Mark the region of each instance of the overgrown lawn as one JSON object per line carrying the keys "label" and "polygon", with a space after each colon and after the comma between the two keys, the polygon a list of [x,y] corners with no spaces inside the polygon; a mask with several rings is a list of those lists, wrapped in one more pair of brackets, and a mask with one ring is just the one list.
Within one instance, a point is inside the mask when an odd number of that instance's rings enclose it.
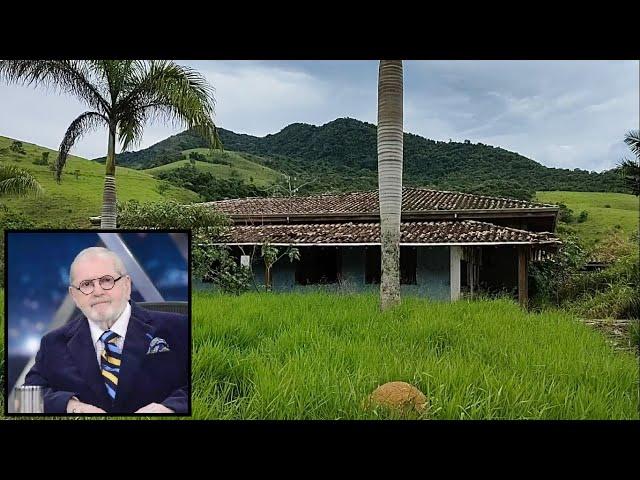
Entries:
{"label": "overgrown lawn", "polygon": [[442,419],[638,419],[638,359],[632,354],[614,352],[602,335],[563,313],[526,314],[514,303],[506,300],[447,303],[431,302],[425,299],[406,297],[398,310],[380,314],[376,295],[285,294],[248,294],[240,296],[200,293],[193,295],[193,348],[194,417],[203,419],[340,419],[389,418],[387,413],[363,409],[363,401],[378,385],[391,381],[406,381],[416,386],[429,397],[431,406],[424,418]]}

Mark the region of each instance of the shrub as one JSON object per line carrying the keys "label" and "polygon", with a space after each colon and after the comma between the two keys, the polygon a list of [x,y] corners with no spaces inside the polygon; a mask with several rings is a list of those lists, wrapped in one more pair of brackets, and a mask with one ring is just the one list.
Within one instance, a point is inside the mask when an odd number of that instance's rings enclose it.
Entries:
{"label": "shrub", "polygon": [[560,235],[563,243],[556,254],[546,260],[532,264],[530,270],[530,274],[532,281],[532,288],[542,302],[551,302],[556,305],[559,305],[564,294],[563,290],[570,281],[573,275],[576,275],[585,262],[587,257],[587,253],[584,249],[575,235],[571,234]]}
{"label": "shrub", "polygon": [[36,158],[32,163],[36,165],[44,165],[44,166],[48,165],[48,161],[49,153],[51,152],[42,152],[42,154],[40,158]]}
{"label": "shrub", "polygon": [[201,246],[195,246],[192,253],[193,271],[194,276],[205,280],[212,281],[217,288],[226,293],[231,293],[237,295],[250,289],[255,286],[253,273],[251,269],[238,264],[231,255],[227,246],[211,246],[204,248]]}
{"label": "shrub", "polygon": [[174,201],[141,204],[134,199],[127,202],[118,204],[119,228],[179,229],[190,229],[192,241],[192,272],[195,277],[212,279],[217,286],[228,292],[237,293],[246,288],[247,280],[247,272],[240,268],[236,268],[235,262],[223,246],[213,245],[211,239],[224,231],[229,223],[228,218],[202,205],[182,205]]}
{"label": "shrub", "polygon": [[207,160],[206,156],[200,153],[196,152],[190,152],[189,157],[189,158],[194,166],[196,161],[206,162]]}
{"label": "shrub", "polygon": [[163,195],[166,191],[170,189],[171,185],[168,181],[164,180],[161,180],[156,186],[156,191],[161,195]]}
{"label": "shrub", "polygon": [[560,222],[569,223],[573,222],[574,219],[573,214],[573,210],[569,208],[566,204],[562,203],[558,203],[559,209],[558,219]]}
{"label": "shrub", "polygon": [[13,141],[11,145],[10,146],[10,150],[16,153],[22,154],[26,154],[26,151],[24,150],[22,142],[18,141]]}
{"label": "shrub", "polygon": [[581,211],[577,219],[578,224],[579,223],[582,223],[587,220],[588,214],[588,212],[586,211]]}

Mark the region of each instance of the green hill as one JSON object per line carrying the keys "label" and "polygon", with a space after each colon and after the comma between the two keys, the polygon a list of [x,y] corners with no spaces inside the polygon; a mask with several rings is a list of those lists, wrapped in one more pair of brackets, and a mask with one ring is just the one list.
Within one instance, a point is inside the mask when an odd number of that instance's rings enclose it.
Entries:
{"label": "green hill", "polygon": [[[15,166],[28,171],[43,185],[45,192],[41,197],[30,196],[21,198],[5,197],[0,198],[0,204],[5,205],[14,211],[23,213],[26,217],[41,225],[46,224],[62,228],[90,228],[89,217],[99,215],[101,210],[104,179],[104,165],[75,156],[69,156],[61,184],[56,183],[48,166],[44,165],[34,165],[33,161],[41,158],[42,152],[49,152],[49,162],[54,161],[58,153],[54,150],[23,142],[24,154],[14,152],[9,149],[14,140],[0,135],[0,162]],[[158,193],[157,187],[161,182],[147,173],[117,166],[116,173],[117,197],[120,202],[135,199],[142,201],[159,201],[163,199],[174,199],[181,202],[188,203],[200,200],[195,192],[173,186],[169,187],[163,194]]]}
{"label": "green hill", "polygon": [[545,191],[541,191],[536,194],[537,199],[542,202],[558,204],[563,203],[573,211],[573,215],[577,218],[582,210],[587,212],[587,219],[581,223],[575,222],[569,224],[589,248],[594,246],[600,241],[614,233],[620,233],[623,237],[630,238],[633,233],[637,235],[639,226],[639,213],[640,209],[638,197],[630,194],[591,192]]}
{"label": "green hill", "polygon": [[[437,141],[406,133],[404,139],[404,184],[415,186],[427,186],[478,193],[521,197],[533,195],[536,190],[598,191],[625,192],[620,176],[613,170],[601,173],[564,169],[549,168],[521,155],[491,145]],[[225,149],[260,156],[257,162],[273,169],[312,183],[299,193],[369,189],[377,186],[376,126],[350,118],[341,118],[320,126],[297,123],[289,125],[279,132],[262,138],[218,129]],[[164,140],[144,150],[124,153],[119,156],[119,164],[141,169],[176,161],[185,149],[205,147],[204,140],[191,131],[186,131]]]}
{"label": "green hill", "polygon": [[[209,172],[219,179],[229,179],[236,178],[242,180],[247,183],[252,183],[258,186],[263,187],[272,184],[282,177],[280,173],[270,168],[248,159],[241,153],[227,150],[223,151],[216,150],[212,151],[206,148],[193,149],[185,150],[181,152],[184,157],[188,158],[191,153],[196,153],[202,155],[207,161],[196,161],[196,168],[204,172]],[[190,160],[179,160],[171,163],[143,170],[147,173],[154,175],[160,172],[167,172],[181,167],[191,165]],[[255,156],[249,156],[255,159]]]}

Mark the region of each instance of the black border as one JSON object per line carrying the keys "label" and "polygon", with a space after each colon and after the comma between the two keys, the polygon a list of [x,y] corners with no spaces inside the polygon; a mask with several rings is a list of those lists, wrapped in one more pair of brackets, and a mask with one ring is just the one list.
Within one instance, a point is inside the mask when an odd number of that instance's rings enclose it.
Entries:
{"label": "black border", "polygon": [[[3,345],[4,351],[4,367],[3,371],[4,379],[3,385],[4,405],[3,414],[6,419],[65,417],[62,421],[74,419],[78,417],[106,417],[110,418],[131,417],[135,418],[154,417],[192,417],[192,402],[193,392],[192,369],[192,352],[193,348],[192,333],[192,237],[191,229],[116,229],[112,230],[98,229],[5,229],[4,234],[4,339]],[[187,285],[188,321],[188,370],[189,386],[188,409],[186,414],[181,413],[149,414],[116,414],[112,415],[96,414],[76,414],[60,413],[56,414],[42,413],[9,413],[8,356],[8,302],[9,294],[8,271],[8,237],[10,233],[80,233],[84,234],[111,233],[143,233],[147,234],[162,233],[182,233],[187,235],[188,245],[187,268],[188,281]]]}
{"label": "black border", "polygon": [[[464,6],[431,4],[426,8],[391,8],[384,11],[341,2],[338,9],[316,8],[306,12],[290,7],[244,8],[239,12],[222,4],[216,4],[215,18],[223,18],[211,28],[190,28],[187,35],[174,35],[175,25],[195,25],[193,9],[173,9],[169,16],[165,9],[142,10],[131,4],[126,17],[118,19],[111,28],[113,35],[90,34],[98,27],[94,16],[81,9],[32,8],[22,16],[29,17],[29,42],[24,42],[24,24],[18,21],[5,23],[0,31],[0,43],[3,47],[3,58],[143,58],[233,60],[278,59],[282,60],[399,58],[404,59],[529,59],[637,59],[640,55],[637,37],[637,10],[628,5],[623,9],[563,9],[562,5],[526,7],[516,12],[514,8],[474,4]],[[58,28],[54,36],[50,34],[52,24],[89,25],[87,34],[79,41],[77,28]],[[238,35],[239,24],[244,35]]]}

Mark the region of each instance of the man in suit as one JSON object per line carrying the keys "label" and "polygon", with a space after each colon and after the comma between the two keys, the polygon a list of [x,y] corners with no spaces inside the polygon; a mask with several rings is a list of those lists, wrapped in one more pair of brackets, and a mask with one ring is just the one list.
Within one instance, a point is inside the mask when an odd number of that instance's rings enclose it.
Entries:
{"label": "man in suit", "polygon": [[80,252],[71,264],[69,292],[82,314],[63,326],[46,334],[42,339],[35,363],[26,377],[25,385],[44,385],[44,413],[138,413],[142,414],[187,413],[189,389],[188,366],[188,321],[185,315],[148,311],[130,301],[131,281],[120,258],[114,253],[102,247],[90,247]]}

